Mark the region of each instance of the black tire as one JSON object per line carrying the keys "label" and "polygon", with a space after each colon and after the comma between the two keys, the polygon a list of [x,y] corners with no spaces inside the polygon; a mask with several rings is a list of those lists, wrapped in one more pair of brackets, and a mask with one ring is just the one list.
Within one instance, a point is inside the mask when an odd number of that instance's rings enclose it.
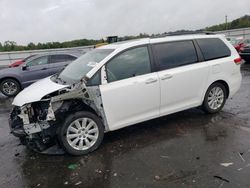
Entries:
{"label": "black tire", "polygon": [[[14,79],[10,79],[12,78],[8,79],[3,79],[5,80],[1,81],[0,86],[0,90],[5,96],[12,97],[16,95],[20,92],[21,88],[19,82]],[[11,83],[16,87],[16,89],[13,93],[9,93],[5,91],[4,87],[4,83],[5,85],[7,82],[8,84]]]}
{"label": "black tire", "polygon": [[[224,106],[227,99],[227,91],[224,85],[218,82],[217,82],[213,84],[208,88],[208,89],[205,95],[205,96],[202,107],[205,112],[211,114],[217,113],[217,112],[221,111],[221,110]],[[223,92],[223,101],[219,107],[215,109],[211,108],[208,102],[209,94],[214,88],[220,88]]]}
{"label": "black tire", "polygon": [[[64,123],[60,129],[59,128],[58,139],[62,146],[68,154],[75,155],[75,156],[84,155],[94,151],[95,150],[99,147],[102,142],[104,135],[104,127],[99,117],[92,113],[87,111],[82,111],[71,114],[67,117]],[[68,127],[76,120],[80,118],[88,118],[92,120],[96,123],[99,133],[96,142],[91,147],[85,150],[78,150],[72,147],[67,140],[67,133]]]}

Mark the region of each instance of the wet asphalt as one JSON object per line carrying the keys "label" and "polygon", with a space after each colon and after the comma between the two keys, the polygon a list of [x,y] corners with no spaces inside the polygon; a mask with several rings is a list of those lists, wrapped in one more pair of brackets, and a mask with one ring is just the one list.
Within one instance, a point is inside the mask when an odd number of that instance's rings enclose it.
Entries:
{"label": "wet asphalt", "polygon": [[66,155],[60,156],[50,156],[38,154],[28,150],[24,146],[20,145],[18,139],[9,134],[8,121],[8,115],[11,109],[11,105],[12,99],[7,98],[0,95],[0,188],[39,187],[59,188],[64,187],[110,187],[114,188],[123,187],[218,187],[250,187],[250,89],[250,64],[246,64],[242,66],[243,81],[240,91],[235,95],[233,99],[228,99],[223,111],[215,115],[208,115],[197,109],[192,109],[139,124],[113,132],[107,133],[101,146],[98,150],[88,155],[80,157],[74,157]]}

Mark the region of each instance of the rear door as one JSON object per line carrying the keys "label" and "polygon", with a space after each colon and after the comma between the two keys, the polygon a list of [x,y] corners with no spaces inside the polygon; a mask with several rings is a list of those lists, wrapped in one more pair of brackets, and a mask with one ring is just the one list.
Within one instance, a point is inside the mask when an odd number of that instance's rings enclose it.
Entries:
{"label": "rear door", "polygon": [[46,77],[49,76],[49,66],[48,64],[49,58],[46,54],[46,56],[41,56],[32,60],[27,62],[26,64],[26,68],[21,71],[22,82],[22,86],[23,84],[25,88],[26,87],[34,82],[38,80]]}
{"label": "rear door", "polygon": [[66,54],[58,54],[56,55],[50,55],[49,71],[49,75],[52,75],[61,71],[65,68],[68,64],[76,59],[76,57]]}
{"label": "rear door", "polygon": [[160,114],[164,115],[172,113],[189,108],[200,105],[202,102],[202,97],[208,76],[209,69],[206,62],[198,62],[202,59],[200,52],[196,50],[194,43],[191,39],[186,41],[181,41],[171,42],[156,44],[152,44],[153,51],[155,55],[156,63],[159,71],[158,73],[160,81],[161,97]]}
{"label": "rear door", "polygon": [[100,89],[105,113],[109,126],[110,130],[114,130],[133,124],[157,117],[159,116],[160,94],[159,81],[157,73],[152,73],[151,68],[151,62],[150,57],[147,46],[139,47],[127,50],[118,55],[106,64],[107,79],[108,83],[100,86]]}

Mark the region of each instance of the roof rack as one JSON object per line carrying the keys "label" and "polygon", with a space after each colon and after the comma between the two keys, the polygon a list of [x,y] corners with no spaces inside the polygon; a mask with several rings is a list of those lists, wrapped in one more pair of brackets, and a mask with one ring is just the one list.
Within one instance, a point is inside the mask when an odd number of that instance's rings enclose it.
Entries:
{"label": "roof rack", "polygon": [[187,35],[198,34],[211,35],[215,35],[216,33],[209,31],[179,31],[175,32],[171,32],[164,34],[157,35],[154,37],[151,38],[165,37],[168,36],[172,36]]}

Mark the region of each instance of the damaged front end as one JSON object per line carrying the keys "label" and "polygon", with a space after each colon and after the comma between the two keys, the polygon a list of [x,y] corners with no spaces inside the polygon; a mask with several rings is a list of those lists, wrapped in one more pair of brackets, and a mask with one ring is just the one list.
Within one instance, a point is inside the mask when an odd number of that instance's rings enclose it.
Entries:
{"label": "damaged front end", "polygon": [[15,106],[12,111],[10,115],[10,120],[9,118],[11,133],[16,136],[19,137],[22,144],[26,145],[33,150],[39,152],[46,152],[47,149],[53,146],[58,146],[56,137],[56,133],[58,126],[55,124],[57,123],[53,109],[50,101],[43,101],[39,102],[36,102],[19,107]]}
{"label": "damaged front end", "polygon": [[100,92],[98,86],[87,87],[83,81],[82,81],[77,84],[75,84],[71,87],[67,87],[53,92],[49,94],[42,97],[41,100],[22,105],[23,106],[15,106],[12,111],[10,115],[9,121],[11,133],[17,137],[19,137],[22,144],[26,145],[33,150],[40,153],[53,154],[61,154],[65,152],[61,147],[57,136],[59,131],[65,120],[68,115],[78,111],[87,110],[92,112],[99,116],[102,120],[107,132],[107,124],[104,112],[103,110]]}

